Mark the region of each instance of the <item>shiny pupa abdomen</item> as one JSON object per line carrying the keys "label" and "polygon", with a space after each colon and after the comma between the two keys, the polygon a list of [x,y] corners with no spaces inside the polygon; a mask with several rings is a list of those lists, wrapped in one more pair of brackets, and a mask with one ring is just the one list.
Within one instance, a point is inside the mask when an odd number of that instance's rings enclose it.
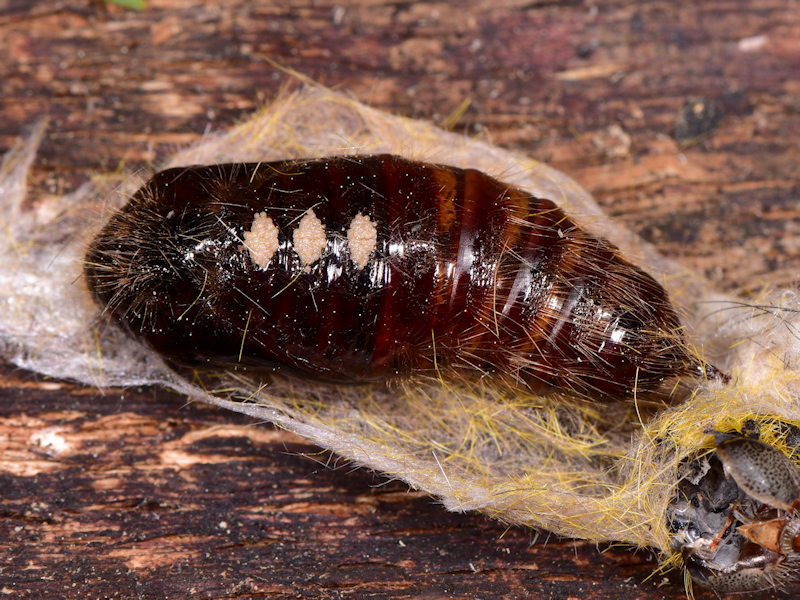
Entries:
{"label": "shiny pupa abdomen", "polygon": [[621,258],[615,246],[582,230],[554,204],[474,170],[415,162],[391,154],[177,168],[156,173],[104,227],[88,249],[85,270],[88,285],[97,301],[129,331],[174,363],[214,367],[280,370],[335,382],[358,382],[452,373],[487,374],[538,392],[555,387],[587,395],[623,396],[635,390],[651,391],[665,378],[698,370],[700,363],[685,350],[678,318],[662,287],[645,272]]}

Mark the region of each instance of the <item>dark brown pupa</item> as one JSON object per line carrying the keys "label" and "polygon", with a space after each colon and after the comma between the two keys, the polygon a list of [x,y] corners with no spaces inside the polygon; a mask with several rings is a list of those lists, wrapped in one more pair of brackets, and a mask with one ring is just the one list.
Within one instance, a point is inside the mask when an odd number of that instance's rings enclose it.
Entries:
{"label": "dark brown pupa", "polygon": [[157,173],[101,230],[86,254],[85,275],[94,298],[131,333],[174,363],[192,366],[277,370],[334,382],[361,382],[440,374],[490,374],[538,393],[554,387],[589,396],[623,396],[633,391],[650,392],[665,378],[702,371],[717,374],[686,351],[678,318],[661,286],[648,274],[621,258],[615,246],[580,229],[554,204],[474,170],[417,162],[389,154],[175,168]]}

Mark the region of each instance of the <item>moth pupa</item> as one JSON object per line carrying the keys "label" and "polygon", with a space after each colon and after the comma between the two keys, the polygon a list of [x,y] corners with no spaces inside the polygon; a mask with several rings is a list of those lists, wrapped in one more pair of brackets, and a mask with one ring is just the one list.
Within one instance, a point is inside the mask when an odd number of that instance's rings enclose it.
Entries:
{"label": "moth pupa", "polygon": [[[781,526],[741,521],[730,502],[723,522],[708,523],[707,512],[684,514],[685,479],[712,489],[690,465],[712,452],[720,452],[718,474],[732,477],[740,496],[766,505],[776,497],[757,497],[741,474],[748,470],[748,457],[730,458],[709,432],[741,432],[747,422],[759,425],[759,443],[789,458],[782,431],[798,425],[798,346],[791,332],[800,303],[792,292],[776,293],[747,307],[716,294],[705,281],[662,256],[600,212],[589,196],[565,175],[535,161],[417,122],[388,115],[313,85],[281,99],[225,135],[208,138],[171,158],[156,177],[158,188],[193,190],[187,196],[216,198],[218,211],[196,220],[183,203],[151,216],[167,230],[186,218],[177,243],[160,248],[151,235],[116,243],[99,227],[87,235],[84,220],[56,210],[27,214],[19,208],[23,192],[16,192],[2,214],[16,240],[2,251],[9,266],[0,318],[4,355],[22,367],[95,385],[160,384],[226,408],[273,421],[357,463],[397,477],[437,497],[452,511],[479,510],[505,522],[599,542],[612,541],[656,549],[666,567],[687,563],[699,582],[721,589],[744,587],[739,577],[714,578],[716,570],[758,570],[753,582],[776,564],[766,552],[789,549],[773,533],[793,530],[793,519],[782,506],[771,506],[769,521],[779,519]],[[472,339],[472,326],[497,334],[504,296],[489,293],[499,277],[510,290],[535,267],[535,250],[492,226],[492,218],[534,236],[533,219],[491,208],[485,223],[473,214],[467,227],[455,206],[454,233],[481,233],[470,272],[456,252],[470,245],[446,236],[447,193],[471,172],[481,185],[500,186],[496,199],[520,199],[544,219],[563,214],[561,233],[599,244],[607,265],[625,264],[634,281],[663,288],[678,308],[665,311],[655,325],[640,326],[642,311],[607,310],[597,294],[542,294],[581,308],[572,319],[600,317],[606,338],[591,340],[594,346],[641,331],[653,334],[667,369],[621,354],[632,366],[620,385],[611,370],[569,379],[564,368],[528,377],[501,360],[475,360],[453,353]],[[316,282],[339,282],[368,302],[368,286],[389,263],[391,248],[412,254],[414,268],[444,269],[457,264],[478,287],[456,298],[469,304],[475,320],[462,331],[448,313],[440,327],[453,326],[456,335],[430,334],[432,316],[421,306],[418,322],[408,316],[404,328],[421,327],[415,359],[372,362],[379,329],[369,329],[369,357],[343,356],[331,323],[354,324],[335,302],[317,295]],[[364,199],[348,205],[331,188],[299,203],[300,173],[325,169],[325,162],[308,157],[344,157],[326,161],[341,177],[359,170],[358,187],[372,198],[403,187],[376,188],[369,169],[399,177],[413,170],[424,170],[435,200],[395,202],[395,210],[419,210],[417,220],[404,215],[398,226]],[[288,370],[338,384],[276,374],[264,386],[250,344],[268,344],[250,336],[255,326],[280,336],[264,318],[276,309],[256,305],[262,296],[279,303],[300,284],[309,292],[300,307],[338,317],[312,324],[310,314],[294,313],[297,323],[309,326],[310,353],[295,352],[279,361]],[[59,208],[95,206],[113,223],[114,208],[133,196],[145,201],[153,195],[146,178],[124,182],[116,201],[95,185],[54,201]],[[110,321],[116,309],[129,329],[154,332],[150,346],[176,342],[156,339],[163,319],[179,327],[181,355],[165,353],[174,362],[192,365],[205,386],[173,368]],[[162,251],[161,273],[127,270],[128,281],[109,280],[99,258]],[[198,265],[185,292],[168,308],[139,294],[126,295],[125,289],[141,290],[150,276],[168,289],[187,272],[176,268],[183,260]],[[230,335],[214,357],[208,299],[230,297]],[[705,550],[692,554],[690,546],[717,548],[732,533],[764,542],[761,564],[743,563],[751,546],[733,543],[724,562]],[[637,371],[644,391],[677,374],[687,383],[664,402],[648,402],[637,391]],[[32,151],[23,147],[6,161],[5,181],[32,161]],[[249,201],[218,202],[226,185],[247,190]],[[361,322],[391,323],[378,309],[360,319],[353,335],[365,335]],[[456,258],[424,262],[418,257],[425,245]],[[221,263],[242,268],[230,279],[205,269]],[[242,282],[258,287],[266,277],[278,280],[255,299]],[[100,231],[103,247],[84,262],[87,243]],[[550,228],[552,244],[565,244],[568,257],[584,256]],[[780,561],[781,582],[794,577],[794,559]],[[91,297],[86,280],[111,308],[104,315]],[[426,372],[422,378],[392,378],[411,366]],[[116,225],[136,238],[135,218]],[[207,374],[210,359],[226,366],[221,373]],[[772,455],[782,481],[791,470]],[[462,367],[471,362],[477,377],[461,377]],[[333,370],[341,361],[363,365],[357,369]],[[514,383],[496,386],[492,370]],[[364,384],[340,385],[352,373]],[[195,343],[192,328],[208,320]],[[260,365],[272,372],[274,356]],[[553,309],[544,316],[573,315]],[[270,204],[269,193],[286,198]],[[727,382],[709,364],[730,376]]]}
{"label": "moth pupa", "polygon": [[354,383],[456,373],[461,377],[486,375],[521,385],[534,393],[556,388],[598,398],[647,393],[671,375],[716,375],[716,369],[699,361],[684,344],[679,320],[662,287],[647,273],[623,259],[612,244],[583,230],[550,200],[538,198],[477,171],[432,164],[386,154],[172,168],[156,174],[107,223],[87,251],[85,274],[89,288],[104,311],[162,355],[179,364],[217,369],[280,370],[322,380]]}

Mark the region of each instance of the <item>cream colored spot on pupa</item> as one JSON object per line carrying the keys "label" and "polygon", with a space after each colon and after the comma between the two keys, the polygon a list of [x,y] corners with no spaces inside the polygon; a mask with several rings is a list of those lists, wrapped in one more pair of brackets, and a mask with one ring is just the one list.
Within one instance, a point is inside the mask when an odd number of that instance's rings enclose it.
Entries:
{"label": "cream colored spot on pupa", "polygon": [[313,209],[310,209],[303,217],[300,221],[298,226],[293,233],[293,246],[303,264],[307,266],[320,259],[327,244],[326,233],[325,227],[322,223],[316,216]]}
{"label": "cream colored spot on pupa", "polygon": [[270,261],[279,247],[278,232],[278,228],[265,212],[259,212],[254,217],[250,231],[244,232],[244,246],[249,250],[252,261],[262,270],[266,269]]}
{"label": "cream colored spot on pupa", "polygon": [[368,216],[359,213],[353,219],[347,232],[347,237],[351,258],[358,268],[362,269],[367,265],[370,255],[377,246],[377,228],[374,222]]}

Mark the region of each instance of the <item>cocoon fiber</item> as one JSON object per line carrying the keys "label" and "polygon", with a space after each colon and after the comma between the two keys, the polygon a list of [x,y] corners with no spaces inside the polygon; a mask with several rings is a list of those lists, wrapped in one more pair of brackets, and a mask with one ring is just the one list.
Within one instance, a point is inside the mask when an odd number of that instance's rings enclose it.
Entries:
{"label": "cocoon fiber", "polygon": [[[769,291],[745,304],[715,293],[704,280],[658,254],[639,238],[602,214],[590,196],[567,176],[537,161],[420,122],[382,113],[322,87],[311,86],[286,94],[227,133],[207,137],[170,157],[161,167],[348,155],[394,154],[425,162],[477,169],[537,197],[551,199],[584,228],[618,246],[626,259],[642,267],[667,290],[679,313],[691,352],[728,375],[730,381],[700,377],[655,398],[594,398],[559,392],[536,396],[525,389],[493,384],[490,378],[458,380],[422,378],[390,383],[352,386],[324,384],[278,375],[263,379],[245,371],[177,371],[110,321],[90,296],[83,274],[85,252],[94,235],[151,174],[143,173],[99,177],[68,195],[28,199],[24,181],[43,133],[41,126],[8,153],[0,169],[0,216],[5,234],[0,240],[0,349],[6,360],[29,370],[98,387],[161,385],[218,406],[274,422],[354,462],[400,479],[440,499],[449,511],[476,510],[509,524],[540,528],[562,535],[600,542],[613,541],[657,549],[664,565],[676,565],[687,558],[687,539],[678,537],[671,510],[692,462],[711,454],[720,443],[713,432],[738,433],[756,428],[760,442],[789,456],[798,454],[787,433],[800,425],[798,363],[800,343],[796,330],[800,300],[792,291]],[[781,582],[785,573],[758,579],[757,586]],[[744,585],[700,580],[720,590]],[[700,567],[708,567],[715,559],[700,557]],[[95,215],[94,224],[86,227],[86,215]]]}

